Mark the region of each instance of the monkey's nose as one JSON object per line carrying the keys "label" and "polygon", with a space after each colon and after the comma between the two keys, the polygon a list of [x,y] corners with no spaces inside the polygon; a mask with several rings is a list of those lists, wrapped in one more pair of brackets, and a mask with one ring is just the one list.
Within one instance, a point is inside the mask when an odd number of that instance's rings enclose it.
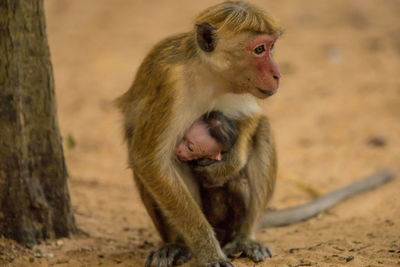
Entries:
{"label": "monkey's nose", "polygon": [[279,76],[277,75],[273,75],[273,77],[275,80],[279,80],[280,78],[280,74]]}

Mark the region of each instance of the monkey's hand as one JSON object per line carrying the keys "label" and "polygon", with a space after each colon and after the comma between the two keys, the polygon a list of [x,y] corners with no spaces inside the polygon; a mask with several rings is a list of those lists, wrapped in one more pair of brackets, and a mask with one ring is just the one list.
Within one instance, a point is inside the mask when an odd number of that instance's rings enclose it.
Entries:
{"label": "monkey's hand", "polygon": [[169,266],[178,266],[183,264],[190,260],[192,256],[190,251],[187,247],[175,244],[166,244],[161,247],[151,252],[148,256],[146,260],[145,267],[162,266],[168,267]]}
{"label": "monkey's hand", "polygon": [[254,134],[257,129],[259,121],[260,116],[256,115],[237,121],[237,126],[239,133],[238,138],[235,143],[233,147],[228,151],[222,154],[222,160],[206,166],[195,166],[194,171],[206,177],[211,177],[219,181],[224,178],[229,177],[234,174],[237,174],[247,164],[249,152],[253,143],[253,138]]}
{"label": "monkey's hand", "polygon": [[228,177],[232,174],[238,173],[243,167],[245,165],[246,159],[242,159],[235,154],[236,151],[231,151],[224,155],[222,160],[220,161],[206,162],[210,164],[203,164],[193,165],[193,169],[196,173],[201,175],[205,177],[210,177],[221,182],[224,178]]}
{"label": "monkey's hand", "polygon": [[232,258],[243,257],[247,257],[255,262],[259,262],[263,261],[267,258],[271,258],[272,255],[268,248],[262,244],[256,241],[250,240],[242,241],[236,240],[229,243],[224,246],[223,250],[227,256]]}

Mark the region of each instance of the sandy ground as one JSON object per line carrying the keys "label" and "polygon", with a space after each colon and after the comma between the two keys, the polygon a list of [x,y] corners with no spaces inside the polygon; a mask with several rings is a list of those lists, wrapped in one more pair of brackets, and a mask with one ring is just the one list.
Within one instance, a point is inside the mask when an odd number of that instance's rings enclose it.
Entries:
{"label": "sandy ground", "polygon": [[[66,1],[46,1],[48,32],[55,76],[60,127],[65,143],[65,154],[70,175],[69,186],[77,225],[81,233],[71,238],[49,241],[30,250],[23,248],[9,240],[0,239],[0,265],[17,266],[142,266],[147,253],[158,245],[160,240],[139,199],[130,174],[126,167],[126,154],[121,135],[121,118],[110,102],[128,88],[141,61],[152,46],[163,37],[191,29],[192,20],[199,11],[219,1],[168,1],[94,0]],[[389,167],[400,173],[400,1],[394,0],[278,1],[255,1],[275,15],[286,30],[274,51],[283,73],[282,87],[278,94],[265,101],[264,109],[271,119],[277,142],[279,157],[279,171],[277,188],[271,207],[284,208],[309,201],[314,198],[304,187],[311,188],[320,193],[324,193],[354,181],[383,167]],[[292,226],[264,231],[259,234],[259,239],[270,246],[274,256],[258,266],[400,266],[400,176],[394,182],[344,202],[314,219]],[[254,266],[246,259],[234,260],[235,266]],[[378,145],[370,139],[379,139]]]}

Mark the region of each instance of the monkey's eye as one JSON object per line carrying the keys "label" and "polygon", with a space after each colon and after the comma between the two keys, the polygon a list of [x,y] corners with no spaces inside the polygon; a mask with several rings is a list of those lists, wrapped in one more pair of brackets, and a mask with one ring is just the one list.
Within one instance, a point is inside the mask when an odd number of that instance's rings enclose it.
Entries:
{"label": "monkey's eye", "polygon": [[258,45],[258,46],[254,48],[254,53],[257,55],[259,55],[266,51],[265,44],[262,44]]}

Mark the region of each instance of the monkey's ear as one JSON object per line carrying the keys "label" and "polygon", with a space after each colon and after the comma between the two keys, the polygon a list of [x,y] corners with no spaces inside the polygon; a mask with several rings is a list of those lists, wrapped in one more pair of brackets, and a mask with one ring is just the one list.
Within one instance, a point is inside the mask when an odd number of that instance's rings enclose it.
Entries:
{"label": "monkey's ear", "polygon": [[196,35],[197,42],[199,46],[203,51],[208,52],[212,52],[215,48],[216,40],[214,30],[215,32],[215,27],[208,23],[198,23],[200,24],[196,24],[197,29],[196,30]]}

